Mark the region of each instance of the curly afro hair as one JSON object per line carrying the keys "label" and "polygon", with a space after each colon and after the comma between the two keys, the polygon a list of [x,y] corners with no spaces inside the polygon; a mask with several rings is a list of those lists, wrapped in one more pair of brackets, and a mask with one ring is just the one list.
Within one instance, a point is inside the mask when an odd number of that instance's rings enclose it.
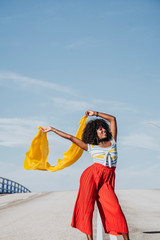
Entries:
{"label": "curly afro hair", "polygon": [[87,124],[83,132],[82,139],[82,141],[89,144],[98,145],[99,141],[99,139],[97,134],[97,130],[100,126],[101,127],[105,129],[107,134],[107,138],[106,140],[108,141],[112,139],[112,135],[110,131],[110,128],[107,122],[103,119],[96,119],[94,120],[90,120]]}

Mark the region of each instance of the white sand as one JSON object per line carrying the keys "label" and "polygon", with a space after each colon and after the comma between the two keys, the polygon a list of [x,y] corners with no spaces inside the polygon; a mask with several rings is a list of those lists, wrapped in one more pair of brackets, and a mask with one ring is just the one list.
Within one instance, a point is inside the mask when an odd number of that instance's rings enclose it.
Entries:
{"label": "white sand", "polygon": [[[85,240],[85,235],[78,230],[73,229],[70,225],[72,214],[77,192],[51,192],[49,193],[34,193],[16,194],[0,196],[0,240],[67,240]],[[120,190],[116,192],[123,210],[127,219],[130,231],[131,240],[160,240],[160,190]],[[94,236],[96,240],[96,211],[94,214]],[[110,239],[106,233],[105,234],[104,240]],[[119,235],[118,240],[123,239]]]}

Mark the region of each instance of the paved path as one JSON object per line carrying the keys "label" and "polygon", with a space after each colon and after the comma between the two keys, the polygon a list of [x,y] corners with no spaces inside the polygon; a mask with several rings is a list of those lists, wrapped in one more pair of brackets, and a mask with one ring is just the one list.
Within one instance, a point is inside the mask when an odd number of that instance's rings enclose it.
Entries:
{"label": "paved path", "polygon": [[[76,198],[77,192],[51,192],[49,193],[36,193],[16,194],[0,196],[0,240],[85,240],[85,236],[79,231],[70,227],[71,220],[74,204]],[[160,240],[160,190],[120,190],[116,192],[127,219],[130,231],[131,240]],[[94,235],[96,238],[96,210],[94,216]],[[109,239],[108,235],[105,234],[105,240]],[[118,240],[123,239],[119,235]]]}
{"label": "paved path", "polygon": [[154,190],[121,190],[117,191],[117,195],[128,222],[130,232],[131,240],[160,240],[160,189],[156,190],[152,189]]}

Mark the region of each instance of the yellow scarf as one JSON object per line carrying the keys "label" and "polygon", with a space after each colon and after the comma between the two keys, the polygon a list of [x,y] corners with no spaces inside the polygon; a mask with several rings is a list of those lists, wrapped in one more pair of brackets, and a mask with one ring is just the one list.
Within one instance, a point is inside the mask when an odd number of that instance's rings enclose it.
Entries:
{"label": "yellow scarf", "polygon": [[[57,162],[56,166],[52,166],[47,162],[49,153],[49,149],[48,145],[47,134],[42,132],[40,127],[38,127],[39,129],[38,133],[32,141],[31,145],[28,152],[27,151],[26,156],[24,162],[24,168],[27,170],[47,170],[52,172],[60,170],[71,165],[77,161],[81,156],[83,152],[83,149],[82,149],[75,144],[73,143],[72,142],[71,146],[67,152],[63,153],[63,159],[58,159]],[[80,139],[82,138],[82,134],[85,127],[86,126],[87,118],[85,115],[84,117],[82,117],[79,124],[80,124],[79,128],[76,134],[76,137]]]}

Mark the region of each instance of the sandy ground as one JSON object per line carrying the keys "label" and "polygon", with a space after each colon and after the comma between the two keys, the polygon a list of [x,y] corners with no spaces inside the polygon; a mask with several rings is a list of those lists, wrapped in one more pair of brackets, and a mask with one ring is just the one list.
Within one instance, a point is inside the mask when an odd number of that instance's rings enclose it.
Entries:
{"label": "sandy ground", "polygon": [[[0,195],[0,240],[67,240],[85,240],[84,234],[77,230],[70,227],[73,209],[77,193],[78,192],[51,192],[49,193],[30,193],[6,195]],[[116,191],[119,201],[127,219],[129,227],[131,240],[160,240],[160,190],[120,190]],[[94,227],[94,239],[96,239],[96,212],[95,210],[93,223]],[[108,240],[109,236],[104,233],[104,240]],[[118,240],[123,239],[122,236],[118,236]]]}

